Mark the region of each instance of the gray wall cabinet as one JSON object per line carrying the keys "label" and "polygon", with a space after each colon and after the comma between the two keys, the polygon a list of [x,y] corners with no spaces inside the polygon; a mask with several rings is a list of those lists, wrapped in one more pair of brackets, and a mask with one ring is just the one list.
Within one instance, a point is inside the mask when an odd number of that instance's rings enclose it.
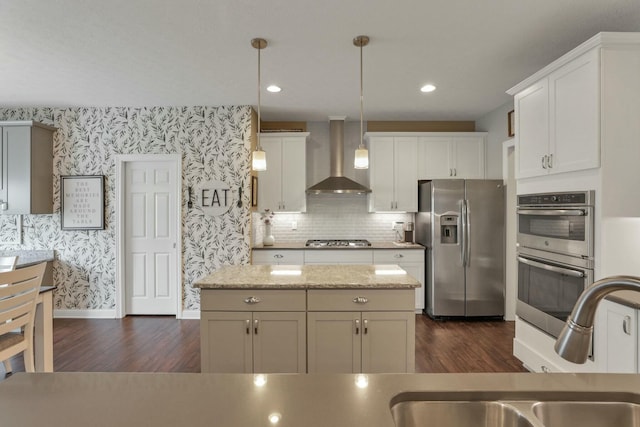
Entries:
{"label": "gray wall cabinet", "polygon": [[53,214],[53,134],[56,128],[33,121],[0,121],[0,214]]}

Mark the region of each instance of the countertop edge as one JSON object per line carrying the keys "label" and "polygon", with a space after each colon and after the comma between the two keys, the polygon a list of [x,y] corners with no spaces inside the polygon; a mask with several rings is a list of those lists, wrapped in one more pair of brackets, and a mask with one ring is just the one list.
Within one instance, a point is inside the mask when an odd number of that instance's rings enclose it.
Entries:
{"label": "countertop edge", "polygon": [[338,246],[328,247],[311,247],[305,246],[305,242],[277,242],[271,246],[256,245],[252,246],[251,250],[331,250],[379,250],[383,249],[402,250],[423,250],[426,248],[418,243],[404,244],[396,244],[392,242],[371,242],[371,246],[355,247],[342,247]]}

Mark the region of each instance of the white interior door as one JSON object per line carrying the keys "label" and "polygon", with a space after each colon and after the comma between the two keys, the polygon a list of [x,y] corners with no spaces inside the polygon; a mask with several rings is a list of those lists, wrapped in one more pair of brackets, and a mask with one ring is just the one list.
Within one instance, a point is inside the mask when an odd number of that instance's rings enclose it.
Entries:
{"label": "white interior door", "polygon": [[134,161],[125,163],[125,240],[125,314],[176,314],[178,293],[177,274],[177,250],[176,203],[179,203],[176,191],[176,164],[172,161]]}

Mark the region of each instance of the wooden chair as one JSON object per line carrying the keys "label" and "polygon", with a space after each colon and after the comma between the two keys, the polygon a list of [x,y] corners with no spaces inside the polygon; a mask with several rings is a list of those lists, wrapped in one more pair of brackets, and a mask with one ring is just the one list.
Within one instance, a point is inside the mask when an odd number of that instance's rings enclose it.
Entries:
{"label": "wooden chair", "polygon": [[37,298],[45,269],[47,263],[41,263],[37,265],[6,272],[0,272],[0,300],[0,360],[5,361],[22,352],[24,357],[25,371],[30,372],[35,372],[33,346],[34,321]]}
{"label": "wooden chair", "polygon": [[18,256],[0,256],[0,272],[10,271],[14,271],[18,258]]}
{"label": "wooden chair", "polygon": [[[18,256],[0,256],[0,272],[13,271],[17,263]],[[11,363],[9,359],[4,361],[5,370],[7,373],[12,371]]]}

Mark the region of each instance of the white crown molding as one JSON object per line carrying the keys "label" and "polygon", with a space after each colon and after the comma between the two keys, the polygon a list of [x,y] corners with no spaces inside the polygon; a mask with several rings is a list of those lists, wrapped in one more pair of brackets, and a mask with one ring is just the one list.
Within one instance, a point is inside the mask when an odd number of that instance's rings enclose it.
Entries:
{"label": "white crown molding", "polygon": [[640,32],[627,33],[623,32],[602,32],[597,34],[583,43],[562,56],[548,65],[513,87],[506,91],[506,93],[513,96],[551,73],[566,64],[587,52],[595,48],[609,47],[631,46],[635,45],[640,48]]}

